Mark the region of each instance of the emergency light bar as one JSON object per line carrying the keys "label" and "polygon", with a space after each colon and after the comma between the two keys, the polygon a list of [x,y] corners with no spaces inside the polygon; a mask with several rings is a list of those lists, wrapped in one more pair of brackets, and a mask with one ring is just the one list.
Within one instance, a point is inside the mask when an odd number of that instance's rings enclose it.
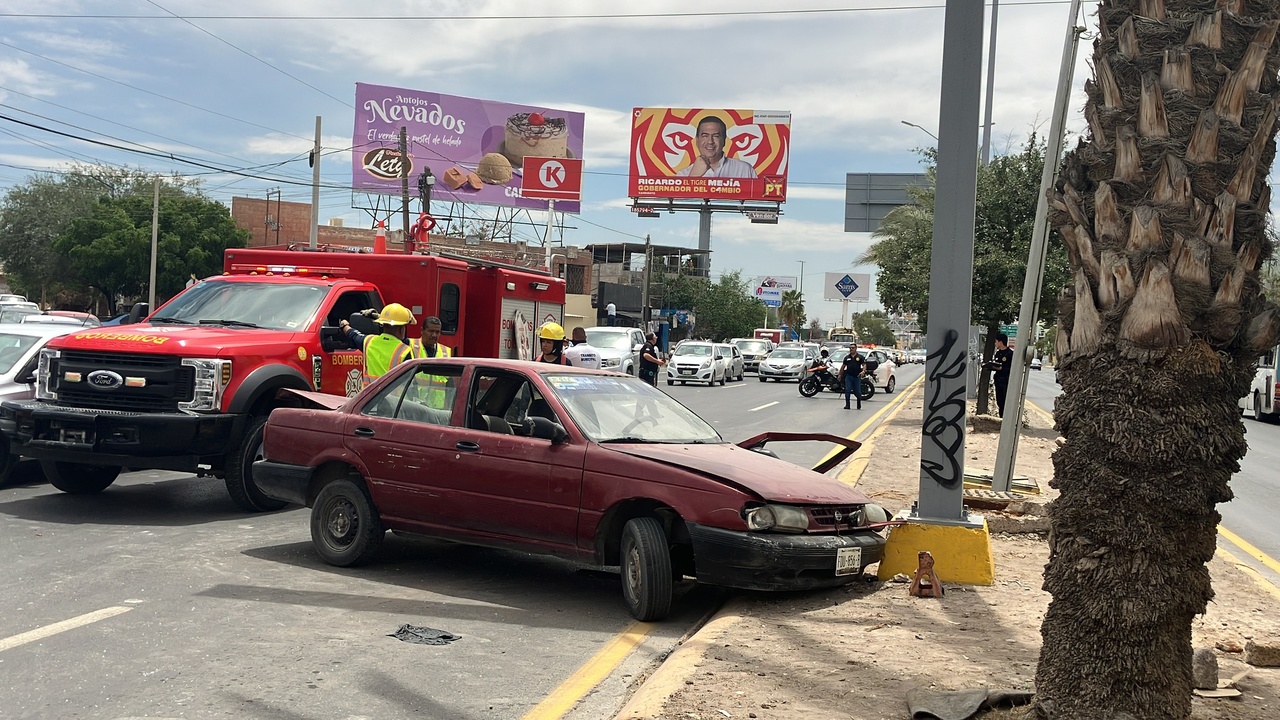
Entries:
{"label": "emergency light bar", "polygon": [[290,265],[232,264],[230,272],[234,274],[267,275],[280,275],[323,276],[327,277],[334,276],[345,276],[349,274],[349,268],[343,267],[321,267]]}

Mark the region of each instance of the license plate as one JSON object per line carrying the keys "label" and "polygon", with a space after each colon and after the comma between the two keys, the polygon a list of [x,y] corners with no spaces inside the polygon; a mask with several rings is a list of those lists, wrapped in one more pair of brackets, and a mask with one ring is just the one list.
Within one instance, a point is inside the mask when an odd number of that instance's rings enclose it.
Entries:
{"label": "license plate", "polygon": [[861,547],[846,547],[837,549],[835,575],[840,576],[854,574],[860,571],[861,567]]}
{"label": "license plate", "polygon": [[694,373],[694,369],[687,369],[683,368],[679,370],[679,373],[685,375],[690,375]]}

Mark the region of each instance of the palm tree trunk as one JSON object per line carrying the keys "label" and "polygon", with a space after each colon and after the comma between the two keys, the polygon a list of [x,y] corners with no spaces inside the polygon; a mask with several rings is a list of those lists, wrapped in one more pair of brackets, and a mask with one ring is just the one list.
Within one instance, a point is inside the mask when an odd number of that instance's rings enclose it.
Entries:
{"label": "palm tree trunk", "polygon": [[1051,220],[1068,246],[1075,283],[1060,296],[1056,351],[1064,392],[1055,409],[1056,425],[1067,441],[1054,455],[1054,485],[1062,494],[1051,505],[1051,554],[1044,581],[1053,598],[1042,626],[1043,645],[1036,678],[1038,714],[1054,720],[1169,719],[1189,716],[1191,696],[1191,622],[1213,596],[1205,563],[1214,555],[1218,504],[1232,498],[1228,483],[1247,447],[1236,401],[1247,393],[1258,351],[1276,342],[1280,314],[1260,296],[1258,266],[1273,251],[1264,229],[1271,196],[1266,180],[1274,156],[1280,61],[1275,40],[1280,17],[1276,3],[1262,0],[1103,0],[1085,111],[1091,133],[1067,158],[1052,197]]}

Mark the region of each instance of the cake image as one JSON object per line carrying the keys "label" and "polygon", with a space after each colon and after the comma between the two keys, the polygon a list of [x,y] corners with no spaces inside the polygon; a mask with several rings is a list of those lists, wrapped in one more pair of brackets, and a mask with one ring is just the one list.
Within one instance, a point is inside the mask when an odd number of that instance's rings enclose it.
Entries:
{"label": "cake image", "polygon": [[503,153],[514,167],[521,167],[526,156],[538,157],[569,158],[567,124],[565,118],[550,118],[536,113],[518,113],[509,117],[506,123]]}
{"label": "cake image", "polygon": [[485,183],[499,185],[508,183],[513,177],[512,163],[504,155],[497,153],[487,153],[480,159],[475,174]]}

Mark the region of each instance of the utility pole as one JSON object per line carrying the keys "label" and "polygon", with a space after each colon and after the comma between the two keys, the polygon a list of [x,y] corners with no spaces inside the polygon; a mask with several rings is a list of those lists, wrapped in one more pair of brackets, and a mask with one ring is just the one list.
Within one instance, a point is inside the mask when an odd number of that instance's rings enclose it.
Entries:
{"label": "utility pole", "polygon": [[[796,260],[801,265],[801,269],[798,286],[798,290],[802,310],[804,306],[803,284],[804,282],[804,272],[805,260]],[[797,318],[797,322],[799,323],[799,318]],[[805,338],[809,340],[813,338]]]}
{"label": "utility pole", "polygon": [[544,236],[544,245],[545,263],[549,273],[551,270],[552,244],[551,246],[554,221],[554,199],[548,199],[548,206],[547,224]]}
{"label": "utility pole", "polygon": [[154,181],[153,210],[151,232],[151,245],[149,287],[149,307],[153,310],[156,306],[156,286],[157,264],[158,232],[158,211],[160,180],[157,176]]}
{"label": "utility pole", "polygon": [[321,138],[321,116],[315,116],[315,130],[314,143],[310,158],[310,163],[312,167],[312,187],[311,220],[309,232],[309,248],[315,250],[318,246],[319,198]]}
{"label": "utility pole", "polygon": [[408,186],[408,178],[410,167],[407,143],[407,127],[401,126],[399,136],[399,150],[401,154],[402,168],[401,176],[402,194],[402,210],[403,238],[408,238],[410,230],[410,220]]}
{"label": "utility pole", "polygon": [[999,0],[992,0],[992,10],[989,37],[989,51],[987,65],[986,93],[981,155],[983,166],[989,165],[990,158],[993,100],[997,32],[998,10]]}
{"label": "utility pole", "polygon": [[651,317],[650,300],[650,289],[652,260],[650,235],[646,233],[645,242],[645,265],[643,277],[642,320],[645,324],[646,337],[649,330],[649,325]]}

